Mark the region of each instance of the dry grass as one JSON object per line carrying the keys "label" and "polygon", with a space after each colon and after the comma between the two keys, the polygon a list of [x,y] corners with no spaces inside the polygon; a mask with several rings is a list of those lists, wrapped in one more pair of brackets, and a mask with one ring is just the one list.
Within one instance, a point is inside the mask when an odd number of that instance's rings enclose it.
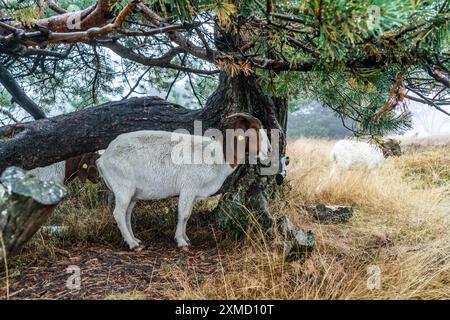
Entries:
{"label": "dry grass", "polygon": [[[288,167],[289,183],[271,204],[274,215],[287,214],[298,227],[314,231],[317,236],[317,249],[303,261],[285,262],[278,251],[263,240],[258,232],[251,233],[243,242],[221,241],[220,236],[195,226],[197,221],[215,205],[217,198],[196,205],[193,222],[189,225],[191,241],[202,244],[207,238],[213,247],[216,242],[218,273],[202,275],[200,280],[196,279],[180,265],[174,264],[166,269],[167,277],[177,285],[168,286],[163,296],[176,299],[426,299],[450,299],[450,252],[449,217],[450,211],[449,146],[410,149],[402,157],[389,159],[382,169],[371,172],[361,170],[332,172],[328,155],[333,142],[322,140],[297,140],[288,144],[291,163]],[[30,254],[35,258],[55,255],[55,248],[68,243],[84,243],[87,247],[92,241],[112,244],[124,248],[110,211],[104,205],[104,191],[101,186],[91,191],[92,186],[82,187],[76,186],[73,197],[58,208],[52,223],[62,223],[70,228],[61,238],[45,239],[37,235],[22,256],[16,260],[16,266]],[[176,199],[165,201],[139,204],[135,210],[136,235],[147,242],[167,240],[167,246],[173,245],[172,237],[176,221]],[[350,204],[356,211],[348,224],[321,225],[298,208],[304,204]],[[145,298],[145,292],[138,291],[105,296],[109,299]],[[380,271],[380,288],[370,289],[368,285],[374,278],[371,270]]]}
{"label": "dry grass", "polygon": [[[280,255],[256,239],[248,240],[243,249],[235,255],[226,257],[228,269],[221,278],[212,279],[198,287],[185,286],[184,292],[173,292],[173,298],[267,299],[450,299],[450,240],[449,236],[450,192],[450,180],[441,176],[440,166],[435,167],[430,164],[430,158],[437,159],[450,152],[448,148],[419,151],[394,159],[389,159],[381,170],[370,172],[365,171],[331,172],[328,155],[333,142],[319,140],[299,140],[290,144],[289,151],[291,162],[289,166],[290,188],[278,201],[273,202],[273,211],[279,214],[287,214],[298,226],[315,231],[317,238],[317,249],[304,262],[285,263]],[[319,203],[354,205],[355,215],[349,223],[338,225],[320,225],[297,209],[300,205]],[[428,167],[426,174],[448,180],[437,187],[418,185],[415,177],[405,178],[404,168],[412,165]],[[372,270],[381,270],[381,288],[370,290],[367,284],[373,283]]]}
{"label": "dry grass", "polygon": [[415,148],[434,147],[450,147],[450,135],[448,134],[440,134],[436,135],[418,138],[416,137],[401,137],[400,139],[403,146],[411,147]]}

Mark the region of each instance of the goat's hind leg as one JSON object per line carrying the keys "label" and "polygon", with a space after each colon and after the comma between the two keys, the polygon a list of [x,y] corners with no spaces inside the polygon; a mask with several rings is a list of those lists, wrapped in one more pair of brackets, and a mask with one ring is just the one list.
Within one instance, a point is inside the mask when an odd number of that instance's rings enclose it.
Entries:
{"label": "goat's hind leg", "polygon": [[119,197],[118,198],[116,194],[116,202],[114,212],[114,217],[121,232],[122,236],[129,247],[131,251],[132,250],[139,247],[140,244],[137,242],[130,232],[127,223],[127,211],[130,205],[131,197],[127,198],[123,197]]}
{"label": "goat's hind leg", "polygon": [[178,247],[183,248],[187,248],[190,244],[190,242],[186,235],[186,228],[187,222],[191,214],[194,200],[195,200],[195,196],[184,194],[180,194],[178,205],[178,219],[175,237]]}
{"label": "goat's hind leg", "polygon": [[142,241],[135,237],[132,229],[131,220],[132,211],[136,203],[136,200],[132,200],[129,205],[127,209],[126,216],[126,222],[128,230],[134,240],[139,243],[140,246],[142,246]]}

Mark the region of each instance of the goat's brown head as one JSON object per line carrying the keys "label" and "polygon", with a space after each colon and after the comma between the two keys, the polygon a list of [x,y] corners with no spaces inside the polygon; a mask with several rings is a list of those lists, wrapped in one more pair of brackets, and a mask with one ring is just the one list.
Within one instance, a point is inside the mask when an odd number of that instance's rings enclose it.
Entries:
{"label": "goat's brown head", "polygon": [[88,153],[78,156],[66,160],[65,179],[65,184],[73,180],[78,177],[81,182],[84,183],[88,180],[95,184],[99,179],[99,173],[96,165],[96,161],[100,156],[98,153],[94,152],[92,153]]}
{"label": "goat's brown head", "polygon": [[[245,159],[245,155],[258,158],[262,161],[267,161],[271,154],[271,146],[269,140],[260,120],[253,116],[247,113],[236,113],[226,117],[222,123],[222,129],[224,141],[224,147],[223,147],[225,159],[234,167]],[[240,154],[240,150],[245,151],[245,154]]]}

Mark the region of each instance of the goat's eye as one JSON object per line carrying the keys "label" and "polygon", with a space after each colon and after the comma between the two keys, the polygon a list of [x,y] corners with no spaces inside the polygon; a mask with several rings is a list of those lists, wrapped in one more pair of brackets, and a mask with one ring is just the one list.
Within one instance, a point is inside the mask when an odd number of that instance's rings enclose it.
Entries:
{"label": "goat's eye", "polygon": [[85,162],[82,166],[83,169],[87,169],[88,167],[88,166]]}

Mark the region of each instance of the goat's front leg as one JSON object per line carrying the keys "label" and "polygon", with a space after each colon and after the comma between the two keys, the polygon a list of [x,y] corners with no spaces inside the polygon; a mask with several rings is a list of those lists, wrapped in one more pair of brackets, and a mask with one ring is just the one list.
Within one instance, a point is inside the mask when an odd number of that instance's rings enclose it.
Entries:
{"label": "goat's front leg", "polygon": [[182,193],[179,197],[178,210],[178,221],[175,235],[175,239],[179,248],[187,248],[190,244],[190,242],[186,235],[186,228],[187,222],[191,214],[195,197],[191,195]]}

